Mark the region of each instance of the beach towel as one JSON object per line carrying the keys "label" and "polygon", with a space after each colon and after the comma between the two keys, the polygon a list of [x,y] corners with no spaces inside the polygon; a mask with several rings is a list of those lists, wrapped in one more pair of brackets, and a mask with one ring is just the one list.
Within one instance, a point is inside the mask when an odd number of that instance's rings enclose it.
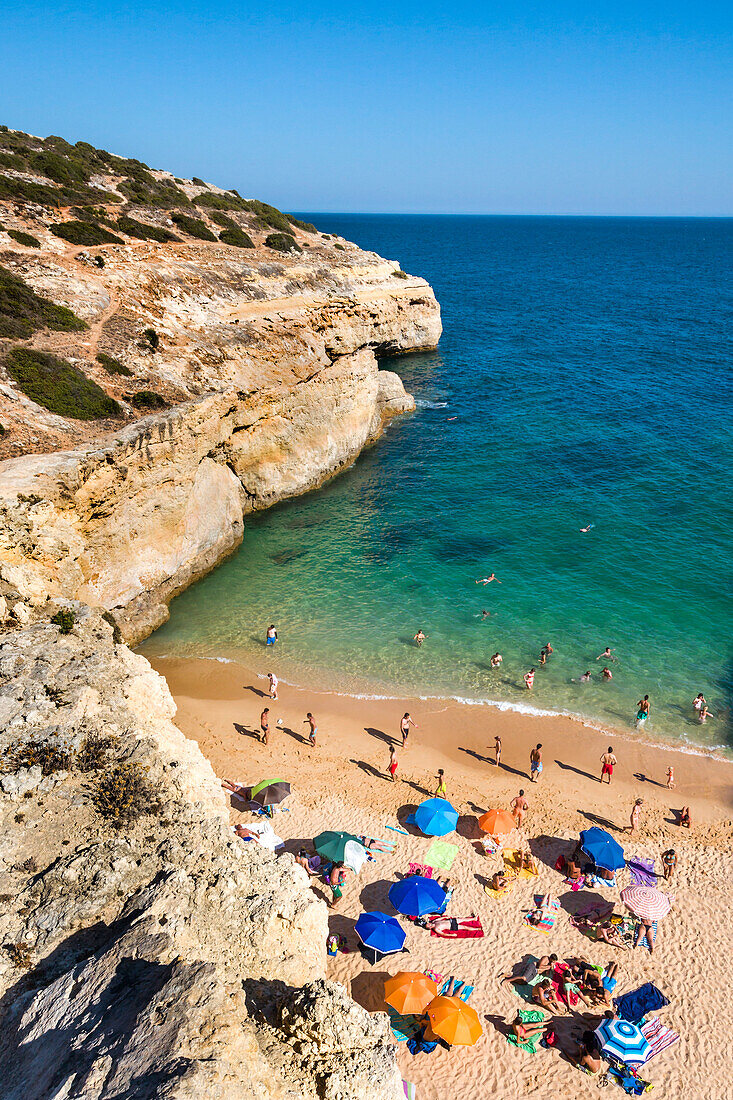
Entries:
{"label": "beach towel", "polygon": [[435,840],[430,846],[425,857],[426,861],[431,864],[433,868],[442,870],[449,871],[452,865],[458,850],[458,846],[441,840]]}
{"label": "beach towel", "polygon": [[403,1084],[404,1094],[407,1100],[416,1100],[417,1093],[416,1092],[416,1088],[414,1084],[407,1082],[403,1080]]}
{"label": "beach towel", "polygon": [[496,840],[489,836],[484,836],[479,842],[486,856],[494,854],[498,851],[498,844]]}
{"label": "beach towel", "polygon": [[510,878],[505,888],[501,890],[494,890],[488,883],[483,886],[484,891],[491,897],[498,899],[510,893],[518,881],[518,876],[515,875]]}
{"label": "beach towel", "polygon": [[529,878],[537,877],[539,871],[522,868],[522,854],[520,850],[516,849],[504,849],[502,855],[506,870],[512,872],[520,877]]}
{"label": "beach towel", "polygon": [[633,857],[626,860],[626,865],[630,872],[632,883],[655,887],[658,879],[654,869],[654,859],[643,859],[639,857]]}
{"label": "beach towel", "polygon": [[426,969],[424,972],[426,976],[435,982],[439,988],[443,980],[443,975],[431,969]]}
{"label": "beach towel", "polygon": [[[524,916],[523,921],[527,925],[536,929],[544,934],[548,935],[552,929],[559,913],[560,905],[559,900],[552,900],[549,905],[544,906],[534,910]],[[534,914],[539,914],[539,919],[532,919]]]}
{"label": "beach towel", "polygon": [[475,988],[474,986],[468,984],[461,980],[455,980],[449,976],[442,984],[439,988],[438,996],[446,996],[452,982],[454,982],[453,991],[451,995],[459,997],[462,1001],[467,1002]]}
{"label": "beach towel", "polygon": [[388,840],[384,840],[364,835],[359,837],[359,839],[368,851],[374,853],[380,853],[393,854],[396,847],[396,841]]}
{"label": "beach towel", "polygon": [[[641,938],[637,946],[639,946],[651,952],[651,948],[646,937],[646,933],[644,933]],[[658,922],[654,921],[652,924],[652,939],[655,944],[658,930]],[[634,928],[634,935],[636,930],[636,925]],[[632,941],[633,943],[633,936]]]}
{"label": "beach towel", "polygon": [[584,885],[587,887],[600,887],[613,888],[617,887],[617,880],[615,872],[612,879],[608,879],[602,878],[592,873],[586,872],[584,876],[585,880]]}
{"label": "beach towel", "polygon": [[392,1033],[398,1042],[405,1042],[409,1039],[413,1038],[419,1029],[419,1018],[414,1015],[403,1015],[396,1012],[391,1006],[387,1006],[387,1013],[389,1017]]}
{"label": "beach towel", "polygon": [[[542,1036],[542,1032],[538,1032],[527,1040],[520,1040],[512,1034],[506,1037],[508,1043],[524,1051],[535,1054],[537,1051]],[[527,1023],[545,1021],[545,1014],[539,1010],[527,1009],[525,1010],[520,1010],[519,1014],[523,1023]]]}
{"label": "beach towel", "polygon": [[468,938],[472,939],[484,937],[484,931],[480,919],[456,920],[456,929],[436,930],[431,924],[430,929],[431,935],[440,938],[459,939]]}
{"label": "beach towel", "polygon": [[648,1013],[655,1011],[671,1003],[653,983],[649,982],[636,989],[625,994],[618,998],[614,998],[614,1005],[619,1017],[632,1023],[638,1024]]}
{"label": "beach towel", "polygon": [[409,875],[416,875],[431,879],[433,879],[434,867],[418,863],[411,862],[408,866]]}
{"label": "beach towel", "polygon": [[679,1040],[679,1034],[662,1023],[657,1017],[651,1016],[641,1025],[640,1029],[649,1043],[651,1050],[646,1060],[647,1061],[656,1056]]}

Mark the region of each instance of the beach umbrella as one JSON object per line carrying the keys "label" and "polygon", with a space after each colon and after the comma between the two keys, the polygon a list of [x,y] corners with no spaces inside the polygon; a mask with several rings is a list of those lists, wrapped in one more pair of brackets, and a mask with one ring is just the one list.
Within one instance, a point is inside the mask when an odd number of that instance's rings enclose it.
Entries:
{"label": "beach umbrella", "polygon": [[437,996],[426,1008],[433,1032],[450,1045],[473,1045],[483,1033],[477,1012],[458,997]]}
{"label": "beach umbrella", "polygon": [[620,895],[621,899],[632,914],[644,920],[654,921],[666,916],[672,906],[669,896],[656,888],[638,884],[632,884],[623,889]]}
{"label": "beach umbrella", "polygon": [[314,845],[317,852],[324,858],[333,862],[342,862],[357,874],[367,859],[366,849],[356,836],[345,832],[325,831],[314,838]]}
{"label": "beach umbrella", "polygon": [[437,996],[437,983],[421,972],[400,972],[385,981],[385,1002],[401,1014],[422,1014],[427,1006]]}
{"label": "beach umbrella", "polygon": [[625,867],[623,848],[608,832],[597,827],[593,827],[580,833],[580,839],[582,850],[592,859],[596,866],[612,872]]}
{"label": "beach umbrella", "polygon": [[395,918],[379,911],[362,912],[355,925],[355,931],[362,943],[373,950],[382,954],[395,953],[403,948],[406,937],[406,932]]}
{"label": "beach umbrella", "polygon": [[290,795],[291,791],[291,787],[289,783],[281,779],[271,779],[262,781],[252,788],[250,795],[250,801],[255,802],[262,806],[277,805]]}
{"label": "beach umbrella", "polygon": [[398,911],[409,916],[418,916],[440,912],[445,904],[446,898],[446,893],[440,885],[434,880],[421,876],[413,875],[393,884],[389,891],[389,900]]}
{"label": "beach umbrella", "polygon": [[612,1057],[626,1064],[635,1063],[644,1063],[649,1057],[651,1050],[649,1043],[637,1025],[625,1020],[616,1018],[604,1021],[596,1030],[596,1034],[601,1044],[602,1053],[608,1057]]}
{"label": "beach umbrella", "polygon": [[432,798],[423,802],[418,808],[415,814],[415,823],[420,830],[427,835],[442,836],[455,830],[458,820],[459,814],[445,798]]}
{"label": "beach umbrella", "polygon": [[516,823],[510,812],[506,810],[496,809],[491,809],[478,818],[478,824],[482,830],[494,836],[505,835],[511,833],[516,827]]}

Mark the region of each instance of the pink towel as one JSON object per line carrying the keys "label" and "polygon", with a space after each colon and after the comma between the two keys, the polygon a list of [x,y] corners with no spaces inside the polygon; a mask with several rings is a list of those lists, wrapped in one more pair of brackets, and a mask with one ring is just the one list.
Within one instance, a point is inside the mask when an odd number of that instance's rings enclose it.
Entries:
{"label": "pink towel", "polygon": [[408,867],[409,873],[411,875],[419,875],[432,880],[434,869],[430,866],[418,863],[410,863]]}
{"label": "pink towel", "polygon": [[679,1035],[665,1025],[657,1017],[650,1017],[641,1027],[640,1029],[649,1043],[651,1048],[647,1061],[654,1057],[672,1045],[679,1039]]}

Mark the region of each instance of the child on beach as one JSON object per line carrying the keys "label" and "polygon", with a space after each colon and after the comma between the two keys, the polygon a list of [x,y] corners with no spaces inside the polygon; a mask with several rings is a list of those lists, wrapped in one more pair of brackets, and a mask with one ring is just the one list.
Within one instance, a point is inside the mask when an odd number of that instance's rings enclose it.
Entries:
{"label": "child on beach", "polygon": [[641,809],[643,805],[643,799],[637,798],[632,809],[630,817],[630,832],[633,833],[638,830],[640,821]]}
{"label": "child on beach", "polygon": [[675,787],[674,772],[674,768],[670,765],[667,770],[667,788],[672,791]]}
{"label": "child on beach", "polygon": [[388,770],[392,782],[396,782],[396,773],[398,766],[398,760],[394,746],[390,745],[389,750],[390,755],[389,757]]}
{"label": "child on beach", "polygon": [[444,776],[444,770],[439,768],[436,778],[437,785],[435,793],[435,797],[446,798],[447,796],[447,788]]}
{"label": "child on beach", "polygon": [[311,712],[307,712],[306,718],[303,722],[309,724],[309,740],[312,746],[316,746],[317,726],[315,720]]}
{"label": "child on beach", "polygon": [[270,697],[273,701],[278,699],[278,684],[279,682],[277,677],[273,672],[268,672],[267,675],[269,682],[269,689]]}

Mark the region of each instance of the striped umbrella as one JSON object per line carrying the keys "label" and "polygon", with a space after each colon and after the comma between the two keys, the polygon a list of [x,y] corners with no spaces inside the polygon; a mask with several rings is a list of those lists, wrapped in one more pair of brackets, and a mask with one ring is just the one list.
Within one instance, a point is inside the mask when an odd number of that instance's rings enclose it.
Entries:
{"label": "striped umbrella", "polygon": [[622,890],[620,896],[625,905],[630,912],[643,920],[652,921],[660,919],[667,915],[671,907],[671,902],[668,895],[653,887],[633,883]]}
{"label": "striped umbrella", "polygon": [[278,804],[291,794],[291,787],[289,783],[281,779],[270,779],[262,781],[252,788],[250,795],[250,800],[257,803],[262,806],[268,806]]}
{"label": "striped umbrella", "polygon": [[637,1063],[644,1063],[648,1058],[651,1052],[650,1045],[638,1026],[626,1020],[615,1018],[603,1022],[596,1030],[596,1034],[601,1044],[602,1053],[608,1057],[613,1057],[626,1064]]}

